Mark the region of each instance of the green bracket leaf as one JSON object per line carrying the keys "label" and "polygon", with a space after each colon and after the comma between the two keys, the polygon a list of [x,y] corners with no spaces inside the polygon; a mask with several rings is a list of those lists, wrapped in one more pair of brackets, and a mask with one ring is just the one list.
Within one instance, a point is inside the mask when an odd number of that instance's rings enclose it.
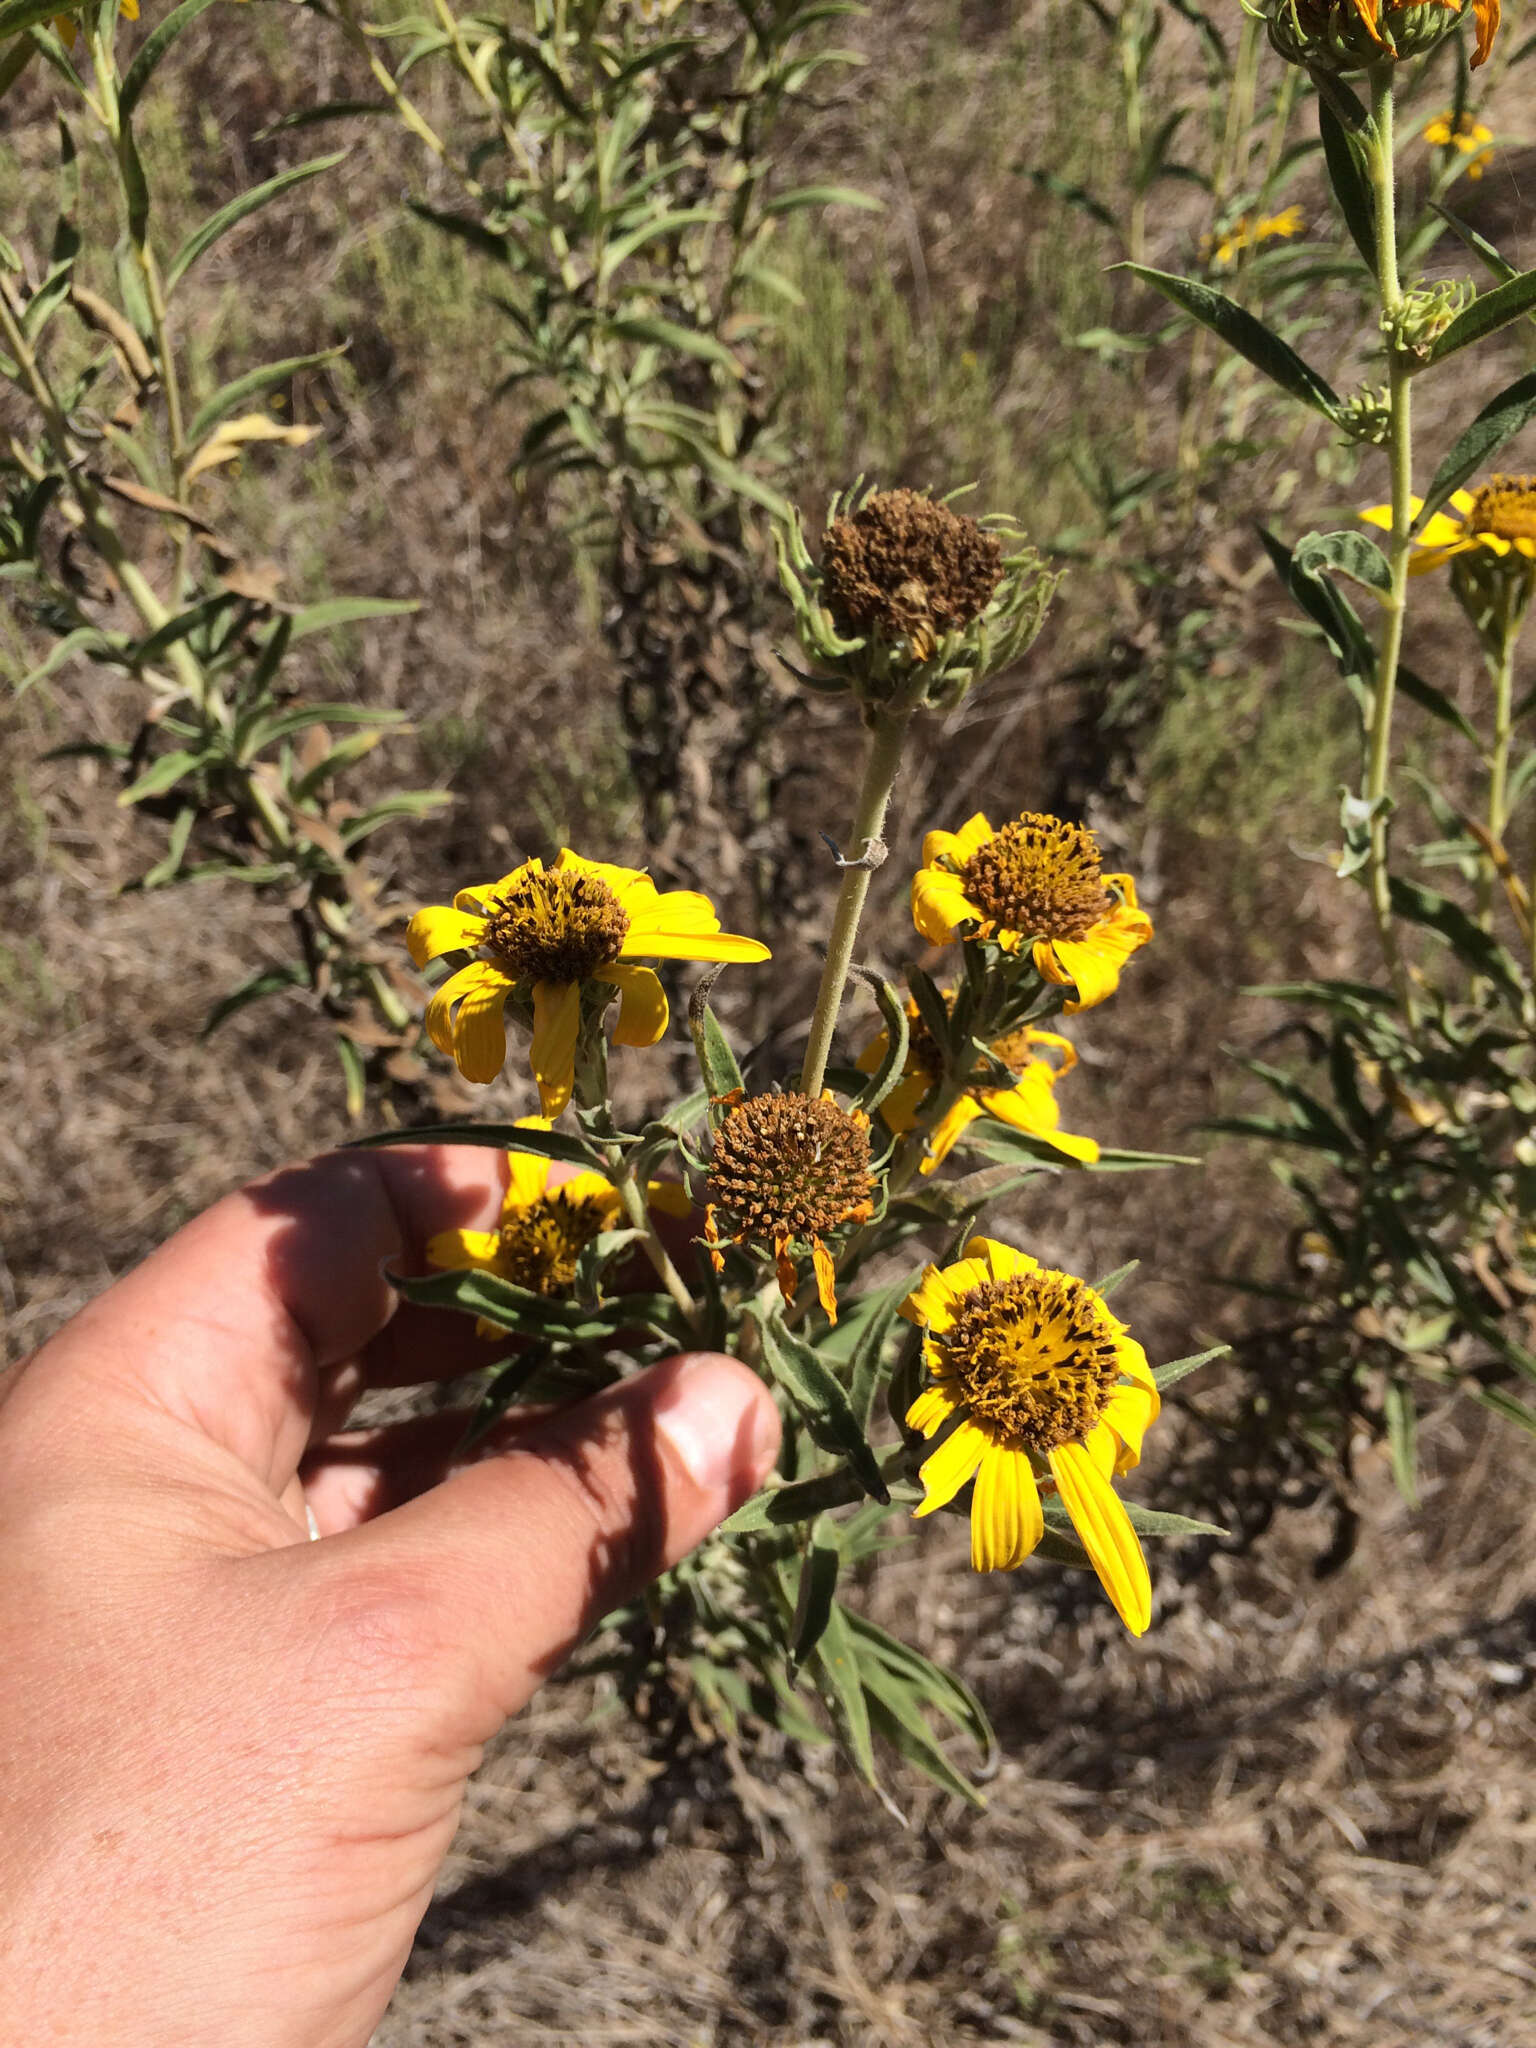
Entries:
{"label": "green bracket leaf", "polygon": [[888,1503],[890,1491],[842,1384],[810,1344],[786,1327],[777,1311],[764,1313],[754,1307],[750,1312],[761,1336],[764,1359],[774,1378],[788,1392],[814,1441],[827,1451],[843,1457],[870,1497]]}
{"label": "green bracket leaf", "polygon": [[1488,403],[1458,439],[1434,475],[1412,529],[1417,533],[1453,493],[1489,462],[1536,414],[1536,371],[1513,382]]}

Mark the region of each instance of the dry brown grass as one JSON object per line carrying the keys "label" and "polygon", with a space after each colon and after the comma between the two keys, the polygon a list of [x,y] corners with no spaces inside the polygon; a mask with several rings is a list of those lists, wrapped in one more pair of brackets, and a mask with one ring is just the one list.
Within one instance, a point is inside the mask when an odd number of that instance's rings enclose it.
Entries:
{"label": "dry brown grass", "polygon": [[[1530,1767],[1536,1582],[1522,1535],[1536,1485],[1519,1445],[1470,1411],[1448,1410],[1428,1433],[1433,1483],[1410,1516],[1375,1460],[1357,1478],[1367,1533],[1337,1576],[1310,1576],[1330,1536],[1325,1509],[1283,1518],[1259,1550],[1182,1583],[1167,1553],[1158,1572],[1163,1613],[1141,1646],[1076,1583],[1042,1567],[1002,1586],[971,1579],[952,1540],[899,1552],[868,1589],[875,1613],[917,1619],[922,1645],[965,1669],[999,1723],[1004,1756],[981,1818],[898,1782],[904,1833],[826,1759],[712,1750],[658,1765],[588,1683],[553,1688],[509,1733],[472,1788],[463,1831],[379,2048],[489,2048],[498,2043],[892,2045],[950,2039],[1107,2048],[1530,2048],[1536,2042]],[[465,266],[404,221],[393,138],[365,130],[342,185],[320,180],[206,274],[195,301],[196,347],[227,373],[255,351],[295,352],[350,336],[349,364],[291,394],[295,416],[325,423],[324,457],[310,465],[259,460],[231,488],[229,516],[262,552],[281,554],[297,594],[325,587],[421,596],[415,621],[366,628],[301,675],[328,695],[355,693],[411,712],[419,737],[392,753],[402,775],[442,776],[460,798],[445,828],[385,842],[403,904],[502,854],[565,837],[638,855],[635,810],[591,584],[506,476],[519,421],[485,411],[494,330]],[[1157,616],[1110,547],[1081,564],[1025,673],[994,685],[935,738],[906,790],[871,947],[896,964],[907,955],[901,879],[927,822],[984,804],[997,812],[1069,791],[1140,880],[1159,927],[1121,1001],[1078,1020],[1069,1124],[1120,1143],[1162,1148],[1229,1103],[1224,1039],[1254,1043],[1275,1018],[1233,992],[1279,973],[1349,969],[1358,927],[1326,872],[1280,850],[1325,842],[1349,723],[1312,655],[1287,642],[1233,537],[1288,465],[1309,514],[1321,491],[1309,442],[1258,472],[1254,507],[1203,506],[1176,564],[1188,600],[1227,607],[1237,644],[1170,694],[1152,672]],[[249,1012],[206,1045],[195,1036],[207,1006],[286,943],[283,909],[216,886],[147,898],[118,892],[155,855],[157,833],[88,769],[38,763],[64,737],[118,734],[129,707],[101,677],[71,673],[7,713],[0,799],[0,1304],[16,1356],[195,1210],[247,1174],[344,1136],[325,1026],[299,1003]],[[814,319],[792,414],[812,505],[859,467],[916,485],[980,473],[991,496],[1027,508],[1037,538],[1085,516],[1067,457],[1095,436],[1114,442],[1127,422],[1128,389],[1069,336],[1134,304],[1091,269],[1063,293],[1062,259],[1081,235],[1030,188],[1020,166],[1101,173],[1113,159],[1093,39],[1076,10],[913,1],[881,9],[864,30],[873,87],[831,104],[805,125],[804,162],[880,188],[883,221],[842,223],[834,273],[853,281],[841,300],[804,251]],[[1011,1226],[1044,1256],[1090,1272],[1146,1261],[1124,1306],[1155,1357],[1175,1355],[1240,1326],[1241,1301],[1206,1284],[1214,1270],[1273,1270],[1284,1228],[1264,1172],[1240,1149],[1219,1153],[1203,1178],[1050,1183],[1017,1207]],[[194,44],[165,135],[180,137],[186,220],[311,149],[307,139],[255,143],[300,83],[318,99],[359,88],[321,24],[251,12],[251,41]],[[793,708],[796,820],[836,831],[847,720],[820,703]],[[751,1022],[764,1076],[782,1072],[811,969],[801,933]],[[45,100],[35,89],[8,106],[3,148],[42,220]],[[1536,261],[1520,160],[1484,180],[1478,217]],[[1143,694],[1148,713],[1112,765],[1098,720],[1105,672]],[[1163,218],[1156,258],[1177,266],[1196,214],[1186,194]],[[1465,692],[1448,638],[1432,642],[1436,673]],[[1176,386],[1175,351],[1152,364],[1154,399]],[[830,894],[830,876],[804,877],[805,895]]]}

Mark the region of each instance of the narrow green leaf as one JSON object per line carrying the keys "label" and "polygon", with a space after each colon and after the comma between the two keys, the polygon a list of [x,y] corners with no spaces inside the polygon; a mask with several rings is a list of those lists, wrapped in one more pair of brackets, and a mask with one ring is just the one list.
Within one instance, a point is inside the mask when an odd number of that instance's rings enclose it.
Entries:
{"label": "narrow green leaf", "polygon": [[1523,998],[1520,978],[1507,951],[1453,900],[1401,877],[1390,877],[1391,904],[1395,914],[1437,932],[1472,971],[1500,984],[1517,1003]]}
{"label": "narrow green leaf", "polygon": [[198,816],[198,808],[194,803],[183,807],[178,813],[169,835],[166,854],[142,878],[141,887],[146,892],[168,884],[176,878],[183,860],[192,828]]}
{"label": "narrow green leaf", "polygon": [[163,794],[189,775],[197,771],[210,758],[206,750],[181,750],[172,751],[160,757],[130,785],[119,794],[117,802],[120,807],[127,807],[145,799]]}
{"label": "narrow green leaf", "polygon": [[867,1115],[872,1115],[904,1074],[910,1040],[910,1028],[905,1005],[896,989],[882,977],[869,969],[856,965],[852,970],[873,993],[887,1032],[887,1049],[877,1067],[857,1096],[855,1106]]}
{"label": "narrow green leaf", "polygon": [[128,122],[161,59],[184,30],[213,4],[213,0],[183,0],[181,4],[157,24],[135,53],[118,93],[119,118],[124,125]]}
{"label": "narrow green leaf", "polygon": [[293,167],[238,196],[201,224],[184,242],[171,261],[166,272],[165,290],[170,293],[193,264],[212,246],[236,225],[268,204],[283,192],[334,167],[345,159],[347,151],[341,150]]}
{"label": "narrow green leaf", "polygon": [[763,1490],[745,1503],[720,1526],[722,1534],[748,1534],[795,1526],[821,1513],[866,1497],[863,1487],[845,1468],[823,1475]]}
{"label": "narrow green leaf", "polygon": [[1319,126],[1329,180],[1349,232],[1373,277],[1378,274],[1374,203],[1369,170],[1371,139],[1374,131],[1368,117],[1363,128],[1353,130],[1347,126],[1326,98],[1318,97]]}
{"label": "narrow green leaf", "polygon": [[1457,316],[1434,343],[1428,358],[1430,365],[1438,364],[1462,348],[1477,342],[1536,308],[1536,269],[1519,274],[1479,296]]}
{"label": "narrow green leaf", "polygon": [[769,200],[762,210],[765,216],[781,215],[811,207],[846,206],[870,212],[885,211],[884,202],[874,195],[854,187],[831,184],[801,186]]}
{"label": "narrow green leaf", "polygon": [[866,1673],[867,1706],[872,1727],[907,1763],[934,1781],[939,1787],[979,1810],[986,1810],[986,1797],[947,1760],[924,1718],[911,1688],[878,1667]]}
{"label": "narrow green leaf", "polygon": [[420,600],[359,596],[344,596],[323,601],[296,612],[292,618],[291,638],[296,641],[318,632],[330,631],[342,626],[372,619],[409,615],[421,610]]}
{"label": "narrow green leaf", "polygon": [[1170,1537],[1205,1535],[1224,1536],[1230,1532],[1220,1526],[1179,1514],[1147,1509],[1134,1502],[1124,1502],[1125,1511],[1132,1526],[1140,1535]]}
{"label": "narrow green leaf", "polygon": [[200,1028],[199,1037],[205,1039],[212,1035],[224,1022],[252,1003],[287,990],[307,985],[307,976],[303,968],[295,964],[285,964],[260,970],[216,1002],[209,1010]]}
{"label": "narrow green leaf", "polygon": [[1488,466],[1498,451],[1536,415],[1536,370],[1508,385],[1481,410],[1444,459],[1431,482],[1413,528],[1416,533],[1475,472]]}
{"label": "narrow green leaf", "polygon": [[1417,1453],[1417,1414],[1411,1388],[1397,1380],[1388,1381],[1383,1398],[1389,1451],[1395,1484],[1405,1503],[1411,1508],[1419,1507]]}
{"label": "narrow green leaf", "polygon": [[42,662],[22,677],[15,688],[19,696],[50,675],[74,655],[98,656],[122,652],[122,636],[109,636],[94,626],[76,627],[56,642]]}
{"label": "narrow green leaf", "polygon": [[835,1527],[822,1517],[813,1528],[802,1561],[787,1662],[792,1675],[806,1661],[821,1640],[831,1616],[841,1563],[840,1547]]}
{"label": "narrow green leaf", "polygon": [[1130,271],[1210,330],[1292,397],[1333,421],[1337,416],[1339,401],[1329,384],[1279,336],[1234,301],[1207,286],[1190,279],[1131,263],[1116,266]]}
{"label": "narrow green leaf", "polygon": [[1159,1392],[1165,1391],[1212,1360],[1229,1354],[1231,1347],[1222,1343],[1198,1354],[1189,1355],[1153,1369],[1153,1378]]}
{"label": "narrow green leaf", "polygon": [[914,1690],[972,1740],[983,1757],[990,1761],[996,1750],[996,1738],[985,1711],[977,1697],[959,1677],[861,1615],[848,1612],[848,1626],[860,1645],[862,1667],[881,1666],[908,1680]]}
{"label": "narrow green leaf", "polygon": [[1400,664],[1397,676],[1397,687],[1405,697],[1434,717],[1455,729],[1474,746],[1481,749],[1482,741],[1472,724],[1444,693],[1405,665]]}
{"label": "narrow green leaf", "polygon": [[741,365],[728,347],[712,334],[687,327],[659,316],[637,316],[614,318],[605,323],[608,333],[625,341],[659,347],[710,362],[738,379],[742,373]]}
{"label": "narrow green leaf", "polygon": [[810,1669],[844,1745],[860,1773],[872,1787],[877,1782],[867,1703],[860,1675],[856,1643],[845,1608],[833,1600],[823,1631],[812,1655]]}
{"label": "narrow green leaf", "polygon": [[764,1358],[772,1374],[796,1404],[814,1441],[823,1448],[844,1458],[869,1495],[885,1503],[891,1497],[878,1463],[855,1416],[843,1385],[809,1343],[787,1329],[776,1309],[765,1314],[754,1308],[751,1312],[761,1335]]}
{"label": "narrow green leaf", "polygon": [[658,1306],[666,1298],[649,1295],[640,1297],[615,1296],[596,1307],[564,1302],[521,1287],[484,1270],[470,1269],[440,1272],[427,1276],[384,1274],[393,1288],[405,1299],[419,1305],[452,1309],[486,1318],[507,1332],[534,1337],[556,1338],[573,1343],[611,1340],[621,1333],[656,1327]]}
{"label": "narrow green leaf", "polygon": [[349,1149],[418,1144],[468,1144],[526,1153],[589,1169],[602,1166],[601,1156],[583,1139],[561,1131],[543,1131],[511,1123],[451,1121],[369,1134],[349,1141]]}
{"label": "narrow green leaf", "polygon": [[717,966],[706,971],[697,984],[689,1005],[689,1025],[702,1078],[709,1097],[712,1124],[715,1106],[727,1098],[744,1092],[743,1079],[733,1051],[710,1006],[709,997],[722,968]]}
{"label": "narrow green leaf", "polygon": [[920,1274],[893,1283],[878,1296],[876,1307],[864,1323],[853,1352],[849,1372],[849,1401],[854,1417],[862,1432],[867,1435],[873,1413],[885,1348],[901,1305],[917,1283]]}
{"label": "narrow green leaf", "polygon": [[1475,1390],[1475,1398],[1493,1412],[1536,1437],[1536,1411],[1503,1389],[1495,1388],[1480,1388]]}

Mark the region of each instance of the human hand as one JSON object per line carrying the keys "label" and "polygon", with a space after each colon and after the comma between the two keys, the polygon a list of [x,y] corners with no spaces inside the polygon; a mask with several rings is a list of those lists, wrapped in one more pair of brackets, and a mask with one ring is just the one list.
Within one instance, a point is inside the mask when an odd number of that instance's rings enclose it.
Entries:
{"label": "human hand", "polygon": [[[419,1270],[432,1232],[493,1222],[505,1173],[497,1153],[414,1147],[331,1155],[245,1188],[194,1221],[12,1373],[0,1405],[0,2041],[133,2048],[362,2048],[386,2007],[452,1837],[465,1784],[487,1741],[609,1609],[693,1547],[767,1475],[779,1441],[774,1403],[747,1368],[715,1355],[672,1358],[556,1415],[507,1420],[461,1465],[450,1464],[467,1418],[448,1412],[365,1433],[336,1434],[362,1389],[448,1378],[485,1359],[467,1319],[397,1304],[382,1267]],[[324,1540],[308,1541],[306,1501]]]}

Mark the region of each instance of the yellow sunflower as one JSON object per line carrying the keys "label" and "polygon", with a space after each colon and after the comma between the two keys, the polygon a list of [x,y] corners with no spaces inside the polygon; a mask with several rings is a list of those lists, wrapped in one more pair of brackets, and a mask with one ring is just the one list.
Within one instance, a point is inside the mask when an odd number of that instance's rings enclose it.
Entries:
{"label": "yellow sunflower", "polygon": [[[1411,574],[1429,573],[1457,555],[1477,550],[1502,558],[1515,554],[1536,562],[1536,476],[1509,476],[1496,473],[1474,491],[1456,490],[1447,502],[1447,508],[1434,513],[1414,539],[1409,568]],[[1362,509],[1360,519],[1390,531],[1392,516],[1389,504]],[[1424,501],[1416,497],[1410,500],[1412,516],[1416,518]]]}
{"label": "yellow sunflower", "polygon": [[1138,1462],[1145,1431],[1159,1412],[1159,1396],[1144,1353],[1093,1288],[997,1241],[976,1237],[960,1260],[942,1271],[931,1264],[900,1312],[925,1330],[924,1359],[932,1380],[907,1411],[907,1425],[929,1438],[950,1422],[955,1425],[919,1469],[926,1495],[915,1514],[924,1516],[950,1503],[969,1481],[976,1480],[970,1516],[972,1565],[977,1571],[1014,1569],[1036,1549],[1044,1533],[1041,1483],[1057,1492],[1115,1610],[1133,1634],[1143,1634],[1150,1620],[1150,1579],[1139,1540],[1111,1481]]}
{"label": "yellow sunflower", "polygon": [[1134,882],[1128,874],[1102,874],[1099,848],[1093,831],[1046,814],[1026,812],[995,831],[983,813],[974,814],[957,833],[931,831],[924,840],[923,865],[912,881],[912,907],[916,929],[930,942],[941,945],[958,936],[992,939],[1009,953],[1031,944],[1035,966],[1044,978],[1059,985],[1075,985],[1076,998],[1064,1004],[1068,1014],[1097,1005],[1114,992],[1126,959],[1154,935],[1149,917],[1138,907]]}
{"label": "yellow sunflower", "polygon": [[1255,218],[1243,214],[1220,238],[1206,236],[1202,247],[1217,266],[1229,266],[1241,252],[1258,246],[1270,239],[1291,237],[1303,232],[1304,220],[1300,207],[1293,205],[1274,215]]}
{"label": "yellow sunflower", "polygon": [[[931,1174],[950,1152],[966,1128],[979,1117],[992,1116],[1033,1137],[1044,1139],[1069,1157],[1088,1164],[1099,1159],[1098,1141],[1059,1130],[1060,1111],[1054,1096],[1055,1082],[1077,1064],[1077,1054],[1069,1039],[1025,1026],[991,1042],[990,1051],[1015,1075],[1012,1084],[998,1083],[980,1063],[965,1091],[927,1132],[922,1174]],[[916,1002],[909,1000],[906,1008],[913,1027],[902,1077],[880,1105],[880,1117],[899,1136],[917,1126],[923,1101],[941,1077],[942,1059],[923,1023]],[[857,1057],[861,1072],[875,1073],[888,1050],[890,1036],[882,1032]],[[946,1005],[952,1002],[952,991],[944,991]]]}
{"label": "yellow sunflower", "polygon": [[[553,1162],[535,1154],[507,1153],[509,1181],[495,1230],[454,1229],[435,1234],[427,1243],[427,1263],[440,1270],[484,1270],[544,1296],[562,1295],[572,1287],[581,1253],[603,1231],[619,1225],[622,1205],[617,1189],[600,1172],[561,1170],[562,1177],[551,1186]],[[666,1215],[685,1218],[691,1207],[686,1190],[674,1182],[652,1182],[647,1187],[647,1206]],[[482,1316],[475,1327],[481,1336],[501,1335],[500,1325]],[[520,1118],[520,1128],[548,1130],[548,1118]]]}
{"label": "yellow sunflower", "polygon": [[406,939],[418,968],[444,954],[469,951],[476,956],[435,990],[425,1014],[429,1036],[471,1082],[490,1083],[506,1061],[504,1006],[513,992],[532,1009],[531,1065],[546,1116],[557,1116],[571,1098],[583,982],[610,984],[621,995],[615,1043],[646,1047],[659,1041],[668,1023],[668,1003],[654,970],[634,963],[641,957],[756,963],[771,956],[761,942],[721,931],[715,910],[704,895],[686,891],[659,892],[646,873],[585,859],[565,847],[548,869],[536,857],[496,882],[459,891],[452,906],[425,906],[411,919]]}
{"label": "yellow sunflower", "polygon": [[1481,179],[1486,167],[1493,159],[1493,131],[1466,109],[1453,121],[1453,110],[1447,109],[1426,126],[1422,133],[1424,141],[1440,148],[1453,148],[1470,159],[1465,168],[1467,177],[1475,181]]}

